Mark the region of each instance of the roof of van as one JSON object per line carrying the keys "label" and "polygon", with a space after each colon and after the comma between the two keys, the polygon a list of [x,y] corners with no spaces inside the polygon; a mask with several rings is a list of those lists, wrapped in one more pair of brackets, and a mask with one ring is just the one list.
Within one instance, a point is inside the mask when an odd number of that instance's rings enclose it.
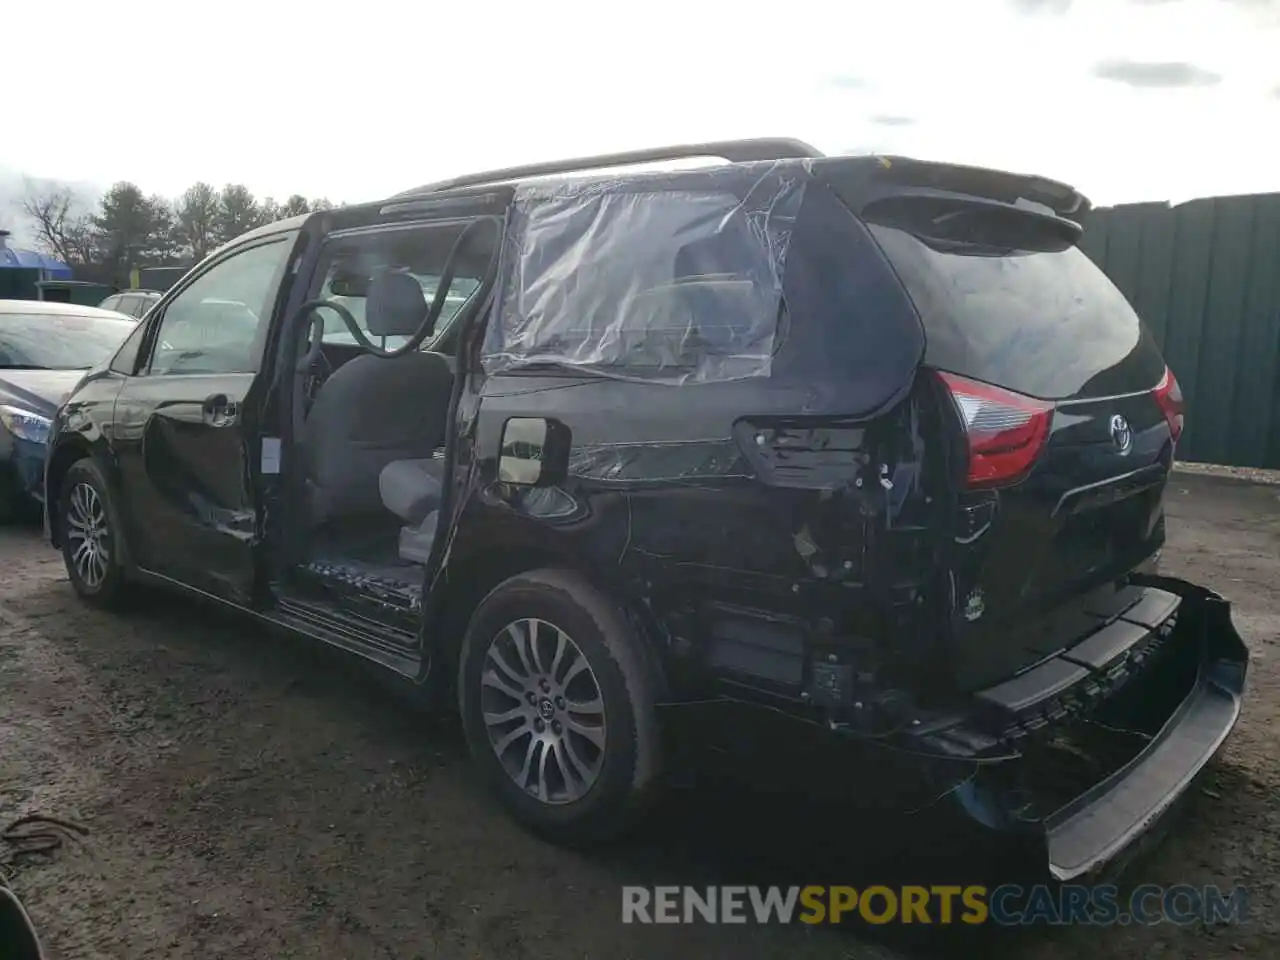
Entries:
{"label": "roof of van", "polygon": [[689,160],[719,160],[734,163],[766,162],[787,159],[817,159],[825,156],[813,146],[793,138],[755,138],[668,146],[541,162],[463,175],[425,185],[397,194],[389,199],[402,199],[467,187],[506,184],[529,179],[564,176],[599,176],[606,173],[623,177],[644,175],[652,170],[622,172],[618,168],[668,163]]}
{"label": "roof of van", "polygon": [[769,163],[834,168],[879,180],[885,178],[920,188],[974,190],[983,195],[997,195],[1004,199],[1019,196],[1049,206],[1056,214],[1080,217],[1092,207],[1087,198],[1069,184],[1038,175],[876,153],[828,157],[807,143],[791,138],[759,138],[671,146],[536,163],[465,175],[425,185],[392,196],[389,201],[415,201],[455,191],[464,192],[554,178],[571,180],[594,179],[603,176],[631,180],[671,172],[670,163],[694,160],[723,161],[710,169]]}

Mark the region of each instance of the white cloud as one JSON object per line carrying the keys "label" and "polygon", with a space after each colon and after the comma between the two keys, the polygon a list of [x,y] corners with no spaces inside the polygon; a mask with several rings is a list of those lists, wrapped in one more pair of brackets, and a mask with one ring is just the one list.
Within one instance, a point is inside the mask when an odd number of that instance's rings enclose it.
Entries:
{"label": "white cloud", "polygon": [[[5,75],[10,93],[31,88],[70,121],[36,123],[24,136],[0,139],[0,163],[44,176],[104,183],[129,178],[148,191],[174,195],[195,180],[246,182],[259,195],[305,194],[357,202],[469,170],[625,148],[737,136],[792,135],[834,152],[862,142],[896,152],[1031,171],[1070,180],[1100,202],[1280,189],[1270,135],[1280,117],[1280,101],[1269,95],[1280,79],[1274,55],[1280,34],[1263,28],[1266,0],[1174,0],[1162,3],[1092,0],[1039,5],[1002,0],[788,3],[650,0],[628,5],[559,0],[524,3],[418,4],[400,0],[302,6],[278,0],[224,0],[194,8],[156,0],[65,0],[57,45],[13,40],[44,35],[43,17],[24,5],[6,39]],[[1110,82],[1094,74],[1101,62],[1176,63],[1223,78],[1217,85],[1163,89]],[[876,123],[886,117],[911,118],[911,124]]]}

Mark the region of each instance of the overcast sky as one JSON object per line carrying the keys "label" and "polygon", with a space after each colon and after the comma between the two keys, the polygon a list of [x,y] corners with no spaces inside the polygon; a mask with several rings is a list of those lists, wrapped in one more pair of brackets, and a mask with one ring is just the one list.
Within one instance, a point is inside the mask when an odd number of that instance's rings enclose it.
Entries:
{"label": "overcast sky", "polygon": [[155,0],[62,0],[55,29],[30,1],[7,12],[2,62],[7,98],[31,96],[30,127],[14,136],[22,112],[10,106],[0,144],[0,165],[35,175],[104,184],[129,178],[148,192],[175,195],[195,180],[244,182],[259,195],[303,194],[358,202],[467,170],[640,146],[738,136],[795,136],[830,152],[878,150],[1035,172],[1071,181],[1100,203],[1280,189],[1280,0],[835,0],[579,2],[568,0],[502,3],[389,0],[300,4],[278,0],[229,0],[197,5]]}

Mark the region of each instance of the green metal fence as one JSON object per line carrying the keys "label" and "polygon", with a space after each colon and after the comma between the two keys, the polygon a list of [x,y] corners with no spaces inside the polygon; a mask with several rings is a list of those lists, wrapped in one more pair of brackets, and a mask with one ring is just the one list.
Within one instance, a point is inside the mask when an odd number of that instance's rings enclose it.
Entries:
{"label": "green metal fence", "polygon": [[1103,268],[1134,305],[1152,331],[1181,384],[1187,404],[1187,428],[1178,450],[1179,459],[1242,466],[1280,468],[1280,194],[1197,199],[1177,206],[1154,203],[1125,205],[1093,211],[1087,223],[1082,248]]}

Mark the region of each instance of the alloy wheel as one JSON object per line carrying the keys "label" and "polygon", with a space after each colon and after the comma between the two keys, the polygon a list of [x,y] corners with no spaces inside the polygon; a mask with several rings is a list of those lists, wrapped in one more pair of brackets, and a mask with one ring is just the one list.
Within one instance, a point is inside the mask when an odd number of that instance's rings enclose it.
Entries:
{"label": "alloy wheel", "polygon": [[80,482],[74,486],[69,497],[66,521],[66,537],[70,546],[70,556],[77,576],[83,585],[95,591],[105,582],[111,559],[110,533],[103,501],[97,490],[88,482]]}
{"label": "alloy wheel", "polygon": [[480,706],[489,741],[503,769],[523,790],[546,804],[570,804],[585,795],[599,778],[605,755],[606,733],[604,706],[600,685],[584,653],[567,633],[547,621],[523,618],[509,624],[490,641],[482,670]]}

